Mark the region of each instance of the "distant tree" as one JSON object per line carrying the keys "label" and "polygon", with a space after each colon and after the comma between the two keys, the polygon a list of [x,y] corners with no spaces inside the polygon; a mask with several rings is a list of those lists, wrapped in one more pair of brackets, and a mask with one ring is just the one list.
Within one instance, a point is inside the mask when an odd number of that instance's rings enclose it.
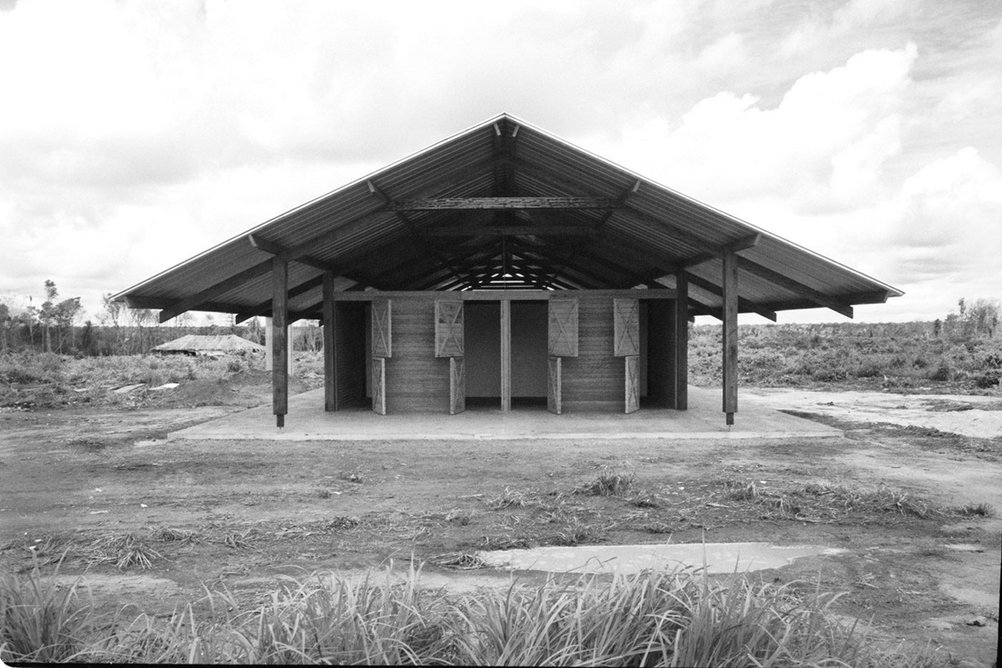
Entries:
{"label": "distant tree", "polygon": [[[60,331],[69,331],[70,335],[70,346],[72,351],[76,346],[74,324],[82,309],[79,296],[63,300],[56,305],[54,311],[56,321]],[[59,344],[60,353],[62,351],[62,337],[60,337]]]}
{"label": "distant tree", "polygon": [[944,330],[951,338],[963,340],[984,336],[993,337],[998,327],[1000,307],[998,301],[978,298],[969,305],[964,297],[958,301],[958,312],[948,314],[944,322]]}
{"label": "distant tree", "polygon": [[0,352],[7,351],[9,344],[9,333],[13,326],[13,318],[9,306],[0,301]]}
{"label": "distant tree", "polygon": [[985,335],[990,338],[993,337],[998,325],[999,319],[999,305],[998,301],[983,299],[976,299],[971,306],[966,309],[966,316],[965,320],[969,323],[974,335]]}
{"label": "distant tree", "polygon": [[57,318],[55,300],[58,296],[58,292],[55,283],[51,280],[46,280],[44,284],[46,295],[46,300],[41,306],[38,312],[39,319],[44,329],[44,348],[45,352],[52,352],[51,337],[51,328],[56,326]]}
{"label": "distant tree", "polygon": [[102,294],[103,311],[99,316],[99,322],[106,327],[110,323],[114,331],[114,353],[121,353],[121,335],[120,322],[123,310],[125,307],[124,303],[112,300],[111,293]]}

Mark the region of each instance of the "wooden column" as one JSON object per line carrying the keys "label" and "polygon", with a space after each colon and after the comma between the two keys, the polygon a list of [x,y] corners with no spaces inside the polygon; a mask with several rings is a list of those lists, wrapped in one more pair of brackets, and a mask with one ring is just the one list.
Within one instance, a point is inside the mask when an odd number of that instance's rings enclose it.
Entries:
{"label": "wooden column", "polygon": [[737,259],[734,253],[730,252],[723,255],[723,362],[723,410],[726,415],[726,424],[729,426],[734,424],[734,415],[737,411],[737,383],[738,333],[737,317],[738,313],[738,290]]}
{"label": "wooden column", "polygon": [[272,262],[272,284],[273,288],[272,311],[273,336],[272,359],[273,411],[276,417],[276,425],[280,428],[284,427],[285,417],[288,411],[288,291],[288,266],[285,260],[275,257]]}
{"label": "wooden column", "polygon": [[688,322],[689,318],[688,303],[688,278],[686,272],[680,270],[676,275],[676,299],[674,305],[674,330],[673,334],[674,344],[673,358],[674,381],[674,409],[679,410],[687,410],[688,362]]}
{"label": "wooden column", "polygon": [[323,356],[325,399],[325,412],[338,411],[337,394],[337,375],[335,351],[336,342],[335,337],[334,281],[334,274],[328,271],[323,274]]}
{"label": "wooden column", "polygon": [[501,411],[510,412],[511,406],[511,302],[503,299],[500,303],[501,312],[500,317],[501,376]]}

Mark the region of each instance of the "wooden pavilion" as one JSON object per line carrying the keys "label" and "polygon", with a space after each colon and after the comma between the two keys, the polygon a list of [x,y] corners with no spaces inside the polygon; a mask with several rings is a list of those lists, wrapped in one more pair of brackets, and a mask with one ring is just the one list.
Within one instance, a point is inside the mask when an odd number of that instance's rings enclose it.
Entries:
{"label": "wooden pavilion", "polygon": [[490,405],[506,411],[537,403],[555,413],[611,410],[631,412],[647,405],[686,410],[688,322],[696,314],[712,315],[723,322],[723,410],[730,425],[737,410],[737,313],[754,312],[774,321],[779,310],[825,307],[852,318],[854,304],[882,303],[901,291],[631,172],[505,113],[279,216],[114,296],[131,307],[160,309],[161,323],[191,309],[235,313],[238,321],[266,315],[273,319],[273,408],[279,428],[288,410],[287,327],[295,319],[321,319],[324,332],[325,410],[370,404],[377,413],[417,411],[456,413],[470,406]]}

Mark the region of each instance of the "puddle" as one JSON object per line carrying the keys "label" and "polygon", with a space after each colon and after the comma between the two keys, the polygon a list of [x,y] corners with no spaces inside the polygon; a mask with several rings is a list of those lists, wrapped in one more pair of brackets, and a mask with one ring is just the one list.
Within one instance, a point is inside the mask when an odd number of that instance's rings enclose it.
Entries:
{"label": "puddle", "polygon": [[151,439],[147,440],[139,440],[134,443],[134,447],[146,447],[162,445],[167,443],[167,439]]}
{"label": "puddle", "polygon": [[720,573],[743,572],[783,567],[790,564],[796,559],[810,556],[839,554],[845,550],[820,546],[778,546],[765,543],[700,543],[687,544],[600,545],[567,547],[550,547],[479,552],[478,556],[488,565],[500,568],[555,572],[632,574],[645,570],[669,570],[687,566],[700,568],[705,564],[707,573]]}

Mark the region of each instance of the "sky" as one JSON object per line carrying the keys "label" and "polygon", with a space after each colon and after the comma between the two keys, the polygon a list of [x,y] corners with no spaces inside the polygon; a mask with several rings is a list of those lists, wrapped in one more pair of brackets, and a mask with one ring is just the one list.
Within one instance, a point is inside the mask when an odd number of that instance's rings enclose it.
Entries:
{"label": "sky", "polygon": [[[0,300],[17,307],[44,301],[44,280],[55,280],[61,298],[81,296],[85,319],[100,320],[102,295],[120,291],[270,218],[504,111],[616,163],[905,291],[885,304],[856,307],[856,320],[867,322],[931,320],[955,310],[958,299],[1002,299],[1002,3],[995,0],[675,0],[452,2],[336,2],[0,0]],[[780,313],[779,322],[839,322],[847,319],[824,308]]]}

